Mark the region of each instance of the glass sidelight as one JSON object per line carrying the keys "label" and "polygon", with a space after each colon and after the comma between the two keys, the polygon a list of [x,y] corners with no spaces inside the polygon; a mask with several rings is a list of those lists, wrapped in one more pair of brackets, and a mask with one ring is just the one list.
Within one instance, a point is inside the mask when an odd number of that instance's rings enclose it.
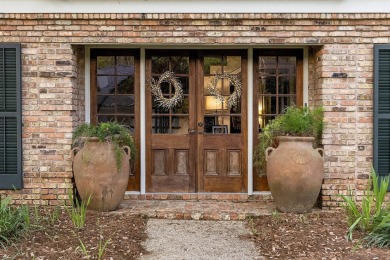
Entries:
{"label": "glass sidelight", "polygon": [[293,105],[297,105],[297,56],[280,56],[276,55],[270,56],[266,53],[262,54],[257,57],[258,87],[257,98],[258,96],[258,123],[259,131],[268,124],[269,121],[275,118],[275,116],[282,113],[286,107]]}
{"label": "glass sidelight", "polygon": [[[303,50],[293,50],[283,49],[279,50],[271,49],[254,50],[254,92],[255,96],[254,101],[253,112],[254,116],[253,120],[254,124],[253,132],[261,134],[263,128],[278,115],[282,113],[286,107],[294,105],[303,106]],[[260,169],[254,168],[254,191],[260,191],[269,190],[266,175],[266,169]],[[254,135],[254,148],[257,144],[257,139]]]}
{"label": "glass sidelight", "polygon": [[[140,84],[139,80],[140,72],[139,50],[131,49],[91,49],[91,65],[90,69],[91,81],[90,98],[91,123],[108,122],[115,121],[126,126],[133,134],[134,139],[139,151],[140,141],[140,130],[139,126],[140,116],[139,104],[140,90]],[[139,160],[137,160],[135,165],[130,169],[129,176],[128,190],[133,191],[140,191],[140,173]]]}

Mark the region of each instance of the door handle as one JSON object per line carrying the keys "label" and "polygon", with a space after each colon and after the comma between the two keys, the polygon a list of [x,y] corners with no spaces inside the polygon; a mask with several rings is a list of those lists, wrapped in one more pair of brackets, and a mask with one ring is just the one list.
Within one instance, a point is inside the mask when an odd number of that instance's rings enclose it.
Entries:
{"label": "door handle", "polygon": [[191,134],[195,134],[196,132],[196,130],[192,129],[188,129],[188,133]]}

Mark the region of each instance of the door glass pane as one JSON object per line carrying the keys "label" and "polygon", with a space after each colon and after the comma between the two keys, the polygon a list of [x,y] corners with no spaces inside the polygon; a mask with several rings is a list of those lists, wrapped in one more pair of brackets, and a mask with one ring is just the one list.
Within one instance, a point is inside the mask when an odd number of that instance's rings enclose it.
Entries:
{"label": "door glass pane", "polygon": [[189,72],[189,57],[179,56],[178,57],[174,56],[172,57],[171,58],[171,66],[170,70],[173,71],[178,74],[188,74]]}
{"label": "door glass pane", "polygon": [[[152,125],[153,129],[152,133],[159,134],[188,134],[189,124],[190,104],[189,91],[190,93],[189,72],[189,56],[153,56],[152,59],[151,69],[153,78],[157,82],[162,74],[167,71],[173,72],[176,79],[180,84],[183,91],[183,99],[173,107],[169,108],[163,108],[161,103],[156,101],[156,97],[152,97]],[[165,99],[170,99],[174,97],[176,91],[171,82],[161,82],[160,88]]]}
{"label": "door glass pane", "polygon": [[189,126],[189,117],[187,116],[172,116],[172,120],[171,122],[172,128],[171,133],[174,134],[188,134]]}
{"label": "door glass pane", "polygon": [[241,116],[233,116],[231,117],[230,118],[230,133],[241,133]]}
{"label": "door glass pane", "polygon": [[160,74],[164,73],[164,72],[169,70],[169,57],[152,57],[152,74]]}
{"label": "door glass pane", "polygon": [[[239,115],[241,112],[241,97],[237,97],[236,103],[229,107],[228,102],[235,90],[238,84],[242,86],[241,79],[241,56],[206,56],[204,59],[204,79],[203,77],[204,89],[204,105],[203,109],[204,113],[204,134],[222,134],[241,133],[241,116]],[[235,83],[233,75],[237,75],[239,81]],[[232,116],[232,114],[237,114],[237,116]],[[223,78],[219,76],[223,74]]]}
{"label": "door glass pane", "polygon": [[170,131],[170,123],[169,116],[153,116],[152,119],[152,133],[159,134],[169,133]]}
{"label": "door glass pane", "polygon": [[183,99],[181,103],[176,107],[172,109],[172,113],[175,114],[189,114],[189,97],[187,96],[185,97],[183,97]]}

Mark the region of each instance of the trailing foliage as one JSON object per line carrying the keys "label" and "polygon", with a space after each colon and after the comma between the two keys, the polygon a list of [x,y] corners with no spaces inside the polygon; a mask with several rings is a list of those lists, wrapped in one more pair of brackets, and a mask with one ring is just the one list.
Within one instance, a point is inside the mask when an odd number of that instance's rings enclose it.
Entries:
{"label": "trailing foliage", "polygon": [[28,207],[24,205],[17,207],[11,207],[10,203],[11,201],[11,197],[7,197],[3,199],[0,198],[0,245],[4,246],[5,244],[9,243],[11,239],[16,238],[23,234],[23,233],[29,229],[30,225],[30,219]]}
{"label": "trailing foliage", "polygon": [[96,125],[86,123],[79,126],[74,133],[73,138],[73,147],[82,147],[84,143],[88,137],[97,137],[100,142],[108,141],[113,143],[115,148],[116,160],[118,171],[122,164],[123,150],[120,148],[123,146],[129,146],[131,155],[131,161],[134,165],[135,159],[136,161],[137,150],[134,142],[133,137],[127,127],[116,122],[103,122]]}
{"label": "trailing foliage", "polygon": [[368,245],[385,246],[390,246],[390,206],[385,206],[384,201],[389,184],[390,176],[384,177],[379,180],[379,178],[376,174],[374,169],[372,169],[372,190],[370,186],[364,193],[364,195],[360,205],[353,198],[351,193],[350,196],[340,195],[345,203],[344,207],[345,207],[349,227],[347,235],[348,239],[352,240],[352,234],[355,229],[360,229],[368,233],[366,240]]}
{"label": "trailing foliage", "polygon": [[304,107],[298,107],[292,106],[286,108],[283,114],[279,115],[266,126],[263,128],[262,132],[258,135],[259,142],[255,149],[254,161],[254,165],[258,167],[260,171],[263,170],[266,164],[265,157],[265,151],[267,147],[275,146],[275,140],[277,136],[292,136],[315,137],[317,142],[322,137],[323,123],[323,111],[322,107],[311,109]]}

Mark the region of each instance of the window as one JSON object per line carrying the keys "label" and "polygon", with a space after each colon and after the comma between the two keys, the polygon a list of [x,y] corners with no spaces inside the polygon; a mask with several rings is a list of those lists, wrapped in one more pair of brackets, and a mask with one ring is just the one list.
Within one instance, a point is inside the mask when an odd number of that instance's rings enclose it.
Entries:
{"label": "window", "polygon": [[374,167],[378,175],[382,176],[390,174],[390,45],[376,45],[374,57],[375,61],[374,70],[374,113]]}
{"label": "window", "polygon": [[[254,124],[254,133],[261,133],[263,128],[278,115],[282,113],[286,107],[293,105],[299,106],[303,106],[303,49],[259,49],[254,51],[254,114],[253,120]],[[254,191],[261,191],[269,190],[266,175],[266,169],[260,169],[254,168]],[[257,138],[254,138],[254,148],[257,144]]]}
{"label": "window", "polygon": [[[139,150],[140,135],[139,120],[140,113],[139,108],[140,85],[139,80],[139,50],[129,49],[91,49],[91,56],[91,123],[106,122],[110,122],[115,121],[123,125],[127,126],[133,135],[135,143]],[[137,160],[134,168],[130,169],[128,190],[135,191],[139,191],[140,187],[140,183],[139,160]]]}
{"label": "window", "polygon": [[0,189],[18,189],[22,188],[22,158],[21,135],[21,99],[20,46],[19,44],[0,44]]}

